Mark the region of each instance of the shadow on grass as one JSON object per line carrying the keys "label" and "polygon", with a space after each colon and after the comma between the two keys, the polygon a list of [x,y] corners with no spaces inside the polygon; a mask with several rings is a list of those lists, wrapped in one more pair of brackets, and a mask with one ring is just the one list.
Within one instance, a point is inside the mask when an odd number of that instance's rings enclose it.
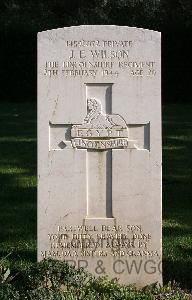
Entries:
{"label": "shadow on grass", "polygon": [[175,280],[180,283],[183,287],[192,288],[192,217],[191,213],[192,209],[192,157],[191,153],[192,145],[192,105],[168,105],[164,107],[163,120],[163,202],[163,268],[164,282],[166,283],[170,280]]}
{"label": "shadow on grass", "polygon": [[192,263],[190,262],[189,264],[186,260],[184,261],[180,260],[174,261],[172,261],[168,259],[164,259],[163,264],[163,274],[164,278],[166,275],[166,280],[164,280],[164,284],[168,282],[169,280],[174,281],[174,280],[182,287],[187,289],[191,289],[192,287],[191,283],[192,277],[191,273],[192,267]]}
{"label": "shadow on grass", "polygon": [[36,109],[34,104],[15,104],[7,103],[0,105],[0,119],[1,123],[0,134],[0,182],[1,186],[0,193],[1,208],[0,213],[1,225],[0,230],[1,242],[0,247],[1,251],[0,254],[3,258],[7,253],[14,252],[8,259],[14,261],[14,263],[26,261],[36,261]]}

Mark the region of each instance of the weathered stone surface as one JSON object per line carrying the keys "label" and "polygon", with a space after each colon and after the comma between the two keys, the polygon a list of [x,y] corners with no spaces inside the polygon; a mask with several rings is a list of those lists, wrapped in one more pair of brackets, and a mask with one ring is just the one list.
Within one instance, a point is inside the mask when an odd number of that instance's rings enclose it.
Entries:
{"label": "weathered stone surface", "polygon": [[161,147],[160,39],[160,33],[136,28],[113,26],[79,26],[46,31],[38,34],[38,171],[39,178],[38,189],[38,260],[49,256],[63,260],[69,260],[77,266],[83,266],[96,275],[107,275],[111,278],[117,277],[122,283],[135,283],[140,287],[157,281],[161,283]]}

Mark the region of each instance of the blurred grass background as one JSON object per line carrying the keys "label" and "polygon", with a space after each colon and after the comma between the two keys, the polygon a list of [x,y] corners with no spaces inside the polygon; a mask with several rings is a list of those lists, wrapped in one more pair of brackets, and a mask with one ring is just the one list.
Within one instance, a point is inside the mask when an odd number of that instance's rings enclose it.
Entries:
{"label": "blurred grass background", "polygon": [[[0,133],[0,199],[1,203],[0,216],[1,223],[0,230],[0,256],[3,257],[10,253],[7,259],[7,264],[16,266],[23,269],[36,261],[36,240],[37,234],[36,229],[37,217],[36,219],[37,207],[37,186],[36,169],[37,164],[36,137],[36,105],[32,103],[0,103],[0,118],[1,122]],[[175,280],[183,287],[188,288],[192,288],[192,219],[191,215],[192,203],[192,157],[191,153],[192,145],[192,105],[186,104],[169,104],[163,107],[163,267],[164,283]]]}
{"label": "blurred grass background", "polygon": [[165,106],[163,110],[163,261],[164,277],[166,281],[171,280],[175,280],[183,285],[192,288],[192,155],[191,151],[192,145],[192,105],[177,105],[171,104]]}
{"label": "blurred grass background", "polygon": [[26,103],[24,104],[0,103],[0,119],[1,123],[0,132],[0,199],[1,203],[0,216],[1,223],[0,230],[0,256],[3,257],[8,253],[13,252],[8,259],[22,267],[29,263],[36,261],[36,227],[37,217],[36,219],[37,196],[36,192],[37,180],[36,176],[37,162],[36,143],[37,145],[36,130],[36,108],[34,104]]}

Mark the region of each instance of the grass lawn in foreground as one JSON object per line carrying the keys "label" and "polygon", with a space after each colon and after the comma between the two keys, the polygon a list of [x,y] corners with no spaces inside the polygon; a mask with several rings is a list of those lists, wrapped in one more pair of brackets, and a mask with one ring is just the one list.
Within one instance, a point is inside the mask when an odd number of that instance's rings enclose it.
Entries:
{"label": "grass lawn in foreground", "polygon": [[36,144],[36,109],[35,105],[29,103],[23,104],[4,103],[0,105],[0,118],[1,122],[0,133],[0,205],[0,218],[1,222],[0,231],[0,257],[4,256],[8,253],[13,252],[8,259],[17,263],[22,267],[27,264],[36,261],[36,206],[37,199],[36,190],[37,183],[36,174],[37,165]]}
{"label": "grass lawn in foreground", "polygon": [[[37,221],[36,216],[37,200],[36,187],[37,183],[36,174],[37,157],[36,152],[36,108],[35,104],[27,103],[0,103],[0,117],[1,121],[0,136],[0,199],[1,203],[0,216],[1,223],[0,232],[0,256],[3,257],[11,253],[7,258],[7,264],[13,264],[22,269],[36,261],[36,225]],[[180,283],[183,287],[192,288],[192,157],[191,153],[192,145],[192,105],[170,104],[163,107],[163,268],[164,282],[171,280],[175,280]]]}
{"label": "grass lawn in foreground", "polygon": [[166,281],[174,279],[179,282],[184,286],[192,288],[192,149],[192,105],[185,105],[179,104],[175,105],[171,104],[163,107],[163,263],[164,277]]}

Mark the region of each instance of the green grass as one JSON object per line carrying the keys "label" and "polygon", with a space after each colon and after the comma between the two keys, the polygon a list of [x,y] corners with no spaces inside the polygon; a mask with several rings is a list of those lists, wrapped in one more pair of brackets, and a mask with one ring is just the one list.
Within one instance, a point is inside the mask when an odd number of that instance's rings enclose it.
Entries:
{"label": "green grass", "polygon": [[175,279],[183,285],[192,288],[192,151],[192,105],[183,105],[168,105],[164,107],[163,112],[163,238],[164,276],[166,281]]}
{"label": "green grass", "polygon": [[[0,231],[0,256],[4,256],[8,253],[13,252],[7,259],[8,264],[14,264],[22,269],[36,261],[36,191],[36,108],[34,104],[20,104],[2,103],[0,106],[0,118],[1,122],[0,133],[0,197],[1,201],[0,218],[1,222]],[[170,280],[175,280],[180,283],[183,287],[192,288],[192,173],[192,105],[175,105],[171,104],[163,107],[163,259],[164,282],[166,283]]]}
{"label": "green grass", "polygon": [[9,260],[14,262],[21,267],[30,263],[36,261],[36,189],[37,182],[36,177],[36,163],[37,159],[36,152],[36,109],[35,105],[30,104],[18,104],[4,103],[0,105],[0,119],[1,123],[0,132],[0,205],[0,218],[1,222],[0,231],[0,257],[8,253],[13,252],[13,254],[9,256]]}

